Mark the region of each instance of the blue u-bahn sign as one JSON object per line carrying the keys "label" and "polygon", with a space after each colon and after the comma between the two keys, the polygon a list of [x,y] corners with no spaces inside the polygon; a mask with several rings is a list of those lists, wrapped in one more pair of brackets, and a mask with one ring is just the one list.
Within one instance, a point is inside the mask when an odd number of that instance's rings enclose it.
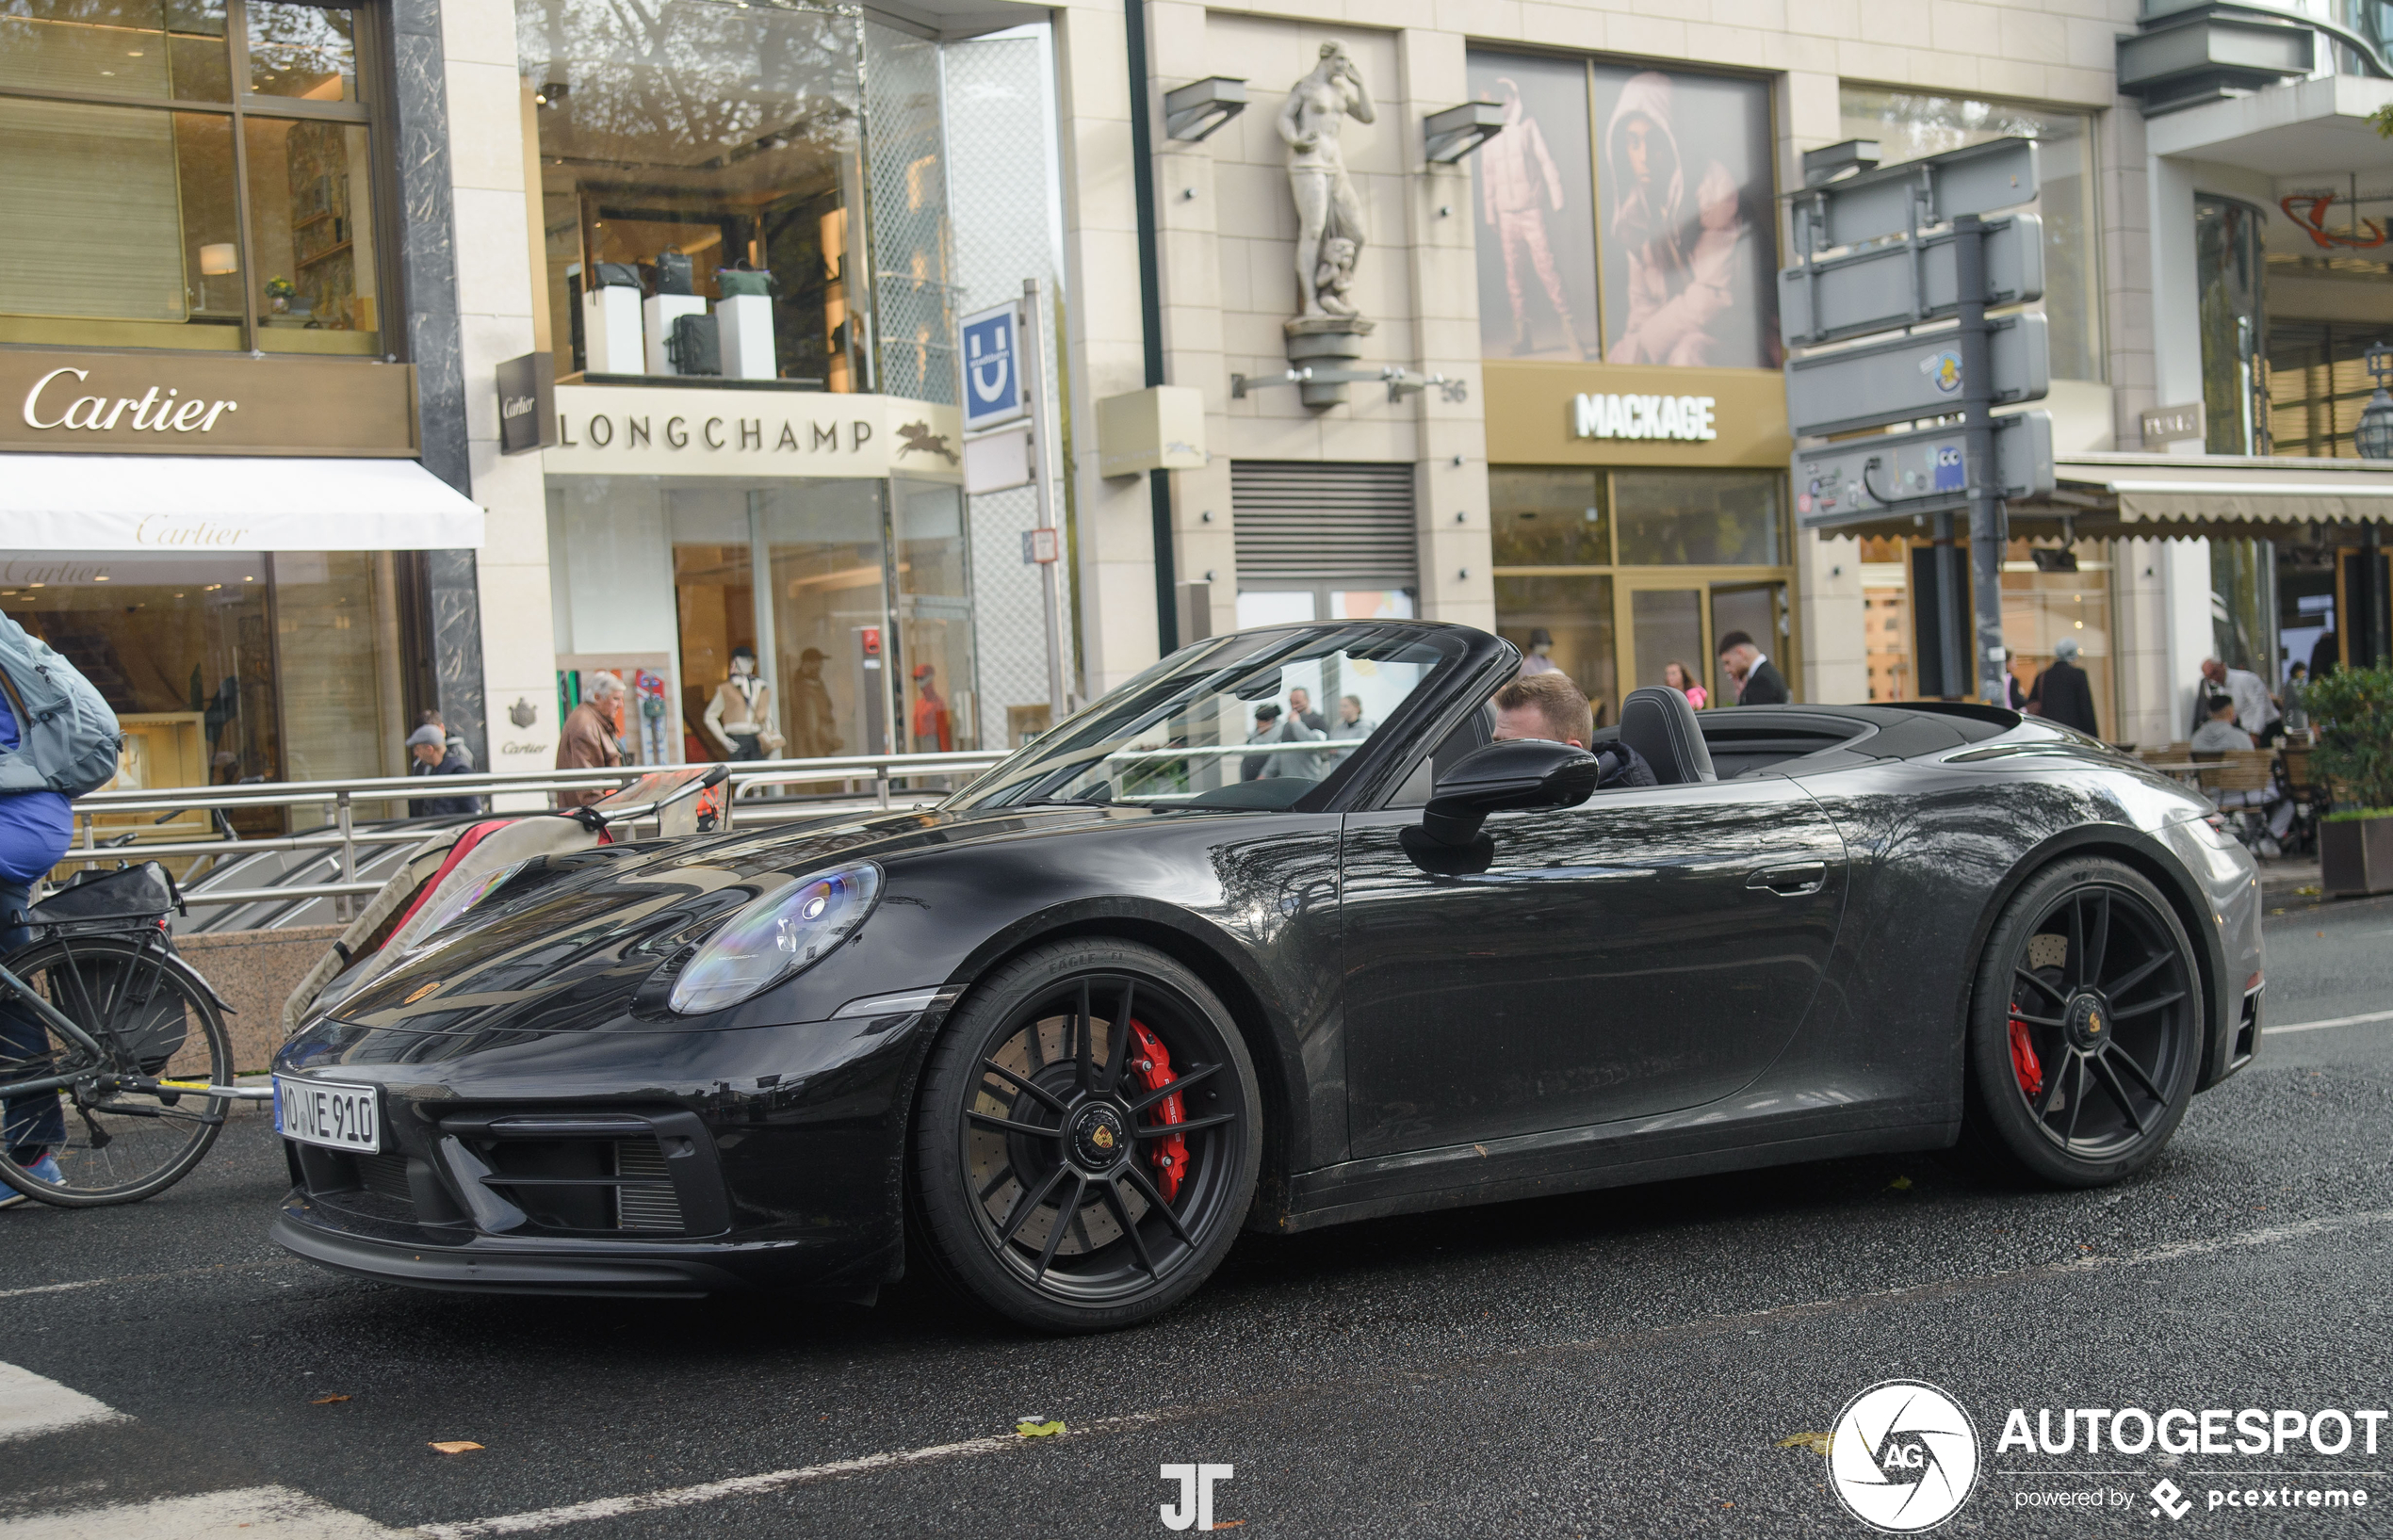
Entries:
{"label": "blue u-bahn sign", "polygon": [[960,352],[963,375],[963,428],[968,433],[1002,425],[1022,416],[1027,410],[1018,353],[1022,342],[1017,305],[1009,302],[966,316],[960,322]]}

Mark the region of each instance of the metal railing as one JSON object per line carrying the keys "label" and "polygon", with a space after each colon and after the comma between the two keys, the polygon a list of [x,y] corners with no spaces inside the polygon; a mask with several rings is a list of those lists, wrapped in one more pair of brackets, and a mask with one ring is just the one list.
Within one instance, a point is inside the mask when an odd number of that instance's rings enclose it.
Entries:
{"label": "metal railing", "polygon": [[[358,805],[471,796],[489,798],[488,819],[509,819],[556,812],[556,793],[596,790],[610,793],[669,766],[627,766],[588,770],[483,771],[437,777],[415,776],[102,791],[75,801],[78,838],[63,864],[90,866],[132,859],[213,858],[212,872],[231,860],[276,852],[337,852],[337,881],[252,888],[201,887],[185,893],[187,903],[216,905],[332,899],[342,901],[380,890],[382,881],[359,879],[359,850],[419,844],[430,833],[423,825],[359,831],[354,819]],[[728,766],[730,792],[719,828],[787,822],[860,807],[889,808],[899,789],[942,795],[1007,756],[1004,751],[751,761]],[[118,815],[209,813],[227,837],[202,840],[122,839],[138,829],[112,828],[104,844],[99,819]],[[328,808],[325,827],[294,835],[243,838],[222,815],[252,808]],[[839,798],[775,798],[759,795],[778,787],[829,785],[871,786],[869,795]]]}

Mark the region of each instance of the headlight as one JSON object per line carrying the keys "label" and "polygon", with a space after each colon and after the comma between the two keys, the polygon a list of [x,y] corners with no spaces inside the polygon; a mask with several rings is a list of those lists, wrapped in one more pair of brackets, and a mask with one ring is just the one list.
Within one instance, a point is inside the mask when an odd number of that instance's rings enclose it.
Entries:
{"label": "headlight", "polygon": [[882,875],[876,865],[862,863],[811,878],[788,882],[750,901],[701,947],[678,976],[669,998],[676,1013],[697,1013],[723,1009],[748,998],[811,965],[855,932],[871,913],[881,889]]}

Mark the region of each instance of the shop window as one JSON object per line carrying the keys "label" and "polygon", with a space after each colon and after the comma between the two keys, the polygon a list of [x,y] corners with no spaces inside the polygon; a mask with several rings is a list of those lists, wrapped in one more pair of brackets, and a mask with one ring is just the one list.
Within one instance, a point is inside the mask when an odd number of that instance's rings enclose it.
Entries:
{"label": "shop window", "polygon": [[[2032,697],[2043,673],[2056,660],[2056,645],[2065,638],[2076,641],[2081,653],[2076,663],[2087,674],[2099,723],[2107,733],[2117,733],[2115,661],[2112,642],[2111,543],[2088,541],[2064,548],[2013,541],[2008,545],[2002,570],[2002,621],[2010,673],[2025,695]],[[1920,699],[1914,659],[1916,640],[1910,591],[1914,553],[1925,540],[1873,537],[1861,541],[1859,573],[1864,597],[1864,649],[1871,702],[1891,703]]]}
{"label": "shop window", "polygon": [[969,580],[969,561],[961,490],[952,486],[900,480],[892,482],[899,631],[898,664],[904,705],[898,748],[906,753],[945,753],[977,741],[974,638]]}
{"label": "shop window", "polygon": [[729,753],[706,724],[706,711],[731,674],[734,651],[751,649],[771,699],[763,711],[791,757],[978,748],[982,729],[968,575],[970,557],[957,489],[899,480],[683,481],[630,477],[552,477],[549,491],[552,602],[562,693],[586,689],[590,672],[648,673],[673,680],[672,733],[635,745],[642,762],[724,760]]}
{"label": "shop window", "polygon": [[589,0],[519,0],[515,12],[525,109],[536,125],[541,180],[544,276],[559,375],[689,372],[661,349],[675,313],[714,322],[721,346],[727,300],[764,310],[771,346],[723,354],[723,370],[816,390],[872,389],[869,275],[857,210],[862,178],[862,29],[855,14],[792,5],[726,6],[708,0],[671,0],[637,10]]}
{"label": "shop window", "polygon": [[1625,565],[1776,565],[1782,561],[1781,477],[1774,472],[1671,469],[1614,471],[1611,476],[1620,537],[1620,561]]}
{"label": "shop window", "polygon": [[1848,85],[1841,89],[1842,137],[1879,140],[1886,164],[1913,159],[2002,138],[2025,137],[2038,141],[2041,196],[2033,206],[2043,221],[2046,291],[2040,307],[2049,319],[2052,377],[2099,381],[2107,378],[2092,113]]}
{"label": "shop window", "polygon": [[2365,367],[2365,350],[2393,331],[2381,324],[2285,319],[2268,320],[2267,381],[2271,452],[2278,455],[2321,457],[2357,457],[2355,435],[2359,418],[2375,387]]}
{"label": "shop window", "polygon": [[1783,361],[1775,311],[1776,229],[1769,87],[1762,82],[1473,49],[1468,62],[1474,97],[1504,105],[1507,127],[1472,158],[1484,356],[1774,368]]}
{"label": "shop window", "polygon": [[277,0],[22,0],[0,24],[0,216],[18,258],[0,267],[0,343],[381,355],[373,105],[360,83],[370,78],[375,47],[366,10]]}
{"label": "shop window", "polygon": [[1748,632],[1791,680],[1797,679],[1782,478],[1776,472],[1510,466],[1490,468],[1497,630],[1528,654],[1544,640],[1551,660],[1571,676],[1609,718],[1625,691],[1662,683],[1667,664],[1679,663],[1717,704],[1726,704],[1717,676],[1716,640],[1736,630]]}
{"label": "shop window", "polygon": [[2201,338],[2206,450],[2212,453],[2240,455],[2269,453],[2266,437],[2269,426],[2263,353],[2265,266],[2262,238],[2265,217],[2260,209],[2238,201],[2205,195],[2196,198],[2196,241],[2198,319]]}
{"label": "shop window", "polygon": [[[374,777],[400,772],[403,733],[395,559],[388,553],[337,552],[186,558],[136,553],[24,553],[0,565],[0,604],[10,617],[70,659],[104,695],[127,736],[118,786],[157,788],[273,780]],[[281,833],[281,810],[264,809],[239,819],[245,833]]]}

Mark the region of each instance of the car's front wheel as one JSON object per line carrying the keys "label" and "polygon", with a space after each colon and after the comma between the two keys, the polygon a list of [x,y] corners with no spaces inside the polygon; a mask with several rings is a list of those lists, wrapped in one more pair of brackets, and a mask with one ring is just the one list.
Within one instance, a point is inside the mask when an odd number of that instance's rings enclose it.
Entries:
{"label": "car's front wheel", "polygon": [[1977,982],[1968,1041],[1969,1097],[1964,1143],[1989,1163],[2061,1186],[2089,1187],[2120,1180],[2157,1158],[2186,1111],[2198,1076],[2207,1020],[2201,975],[2190,940],[2173,909],[2147,878],[2113,861],[2083,858],[2063,862],[2035,876],[2013,897],[1990,935]]}
{"label": "car's front wheel", "polygon": [[1054,1332],[1087,1332],[1132,1325],[1176,1305],[1209,1276],[1236,1237],[1255,1188],[1262,1146],[1261,1101],[1251,1059],[1226,1008],[1196,974],[1165,954],[1128,942],[1095,938],[1045,947],[1005,964],[972,990],[947,1024],[926,1067],[913,1132],[910,1185],[917,1243],[942,1274],[974,1299],[1025,1325]]}

